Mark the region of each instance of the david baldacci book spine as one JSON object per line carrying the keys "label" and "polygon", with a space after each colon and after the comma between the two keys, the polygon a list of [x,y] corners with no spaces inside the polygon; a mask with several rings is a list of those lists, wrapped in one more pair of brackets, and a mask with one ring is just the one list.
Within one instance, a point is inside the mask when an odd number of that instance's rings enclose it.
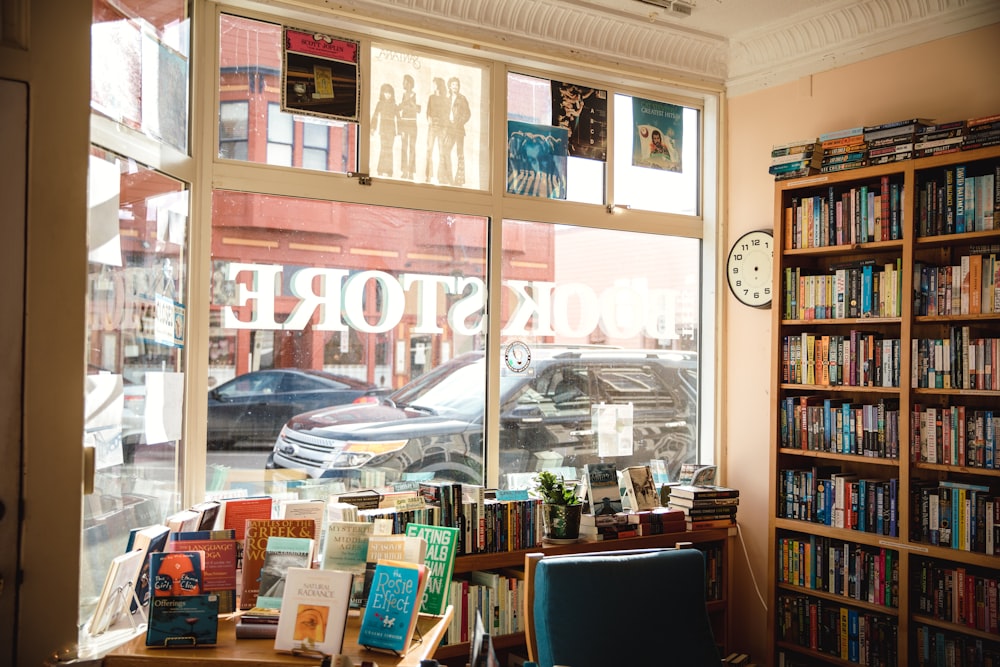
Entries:
{"label": "david baldacci book spine", "polygon": [[456,527],[439,526],[409,523],[406,529],[406,535],[423,538],[427,542],[424,563],[428,568],[428,579],[419,612],[436,615],[442,615],[448,606],[449,596],[449,588],[454,568],[455,559],[459,544],[460,529]]}
{"label": "david baldacci book spine", "polygon": [[358,644],[372,650],[384,650],[403,656],[409,649],[427,579],[427,569],[425,565],[400,561],[379,561],[375,569],[370,592],[358,636]]}
{"label": "david baldacci book spine", "polygon": [[352,573],[338,570],[314,570],[307,568],[290,567],[288,572],[275,639],[275,650],[317,650],[327,655],[335,655],[341,653],[351,594]]}

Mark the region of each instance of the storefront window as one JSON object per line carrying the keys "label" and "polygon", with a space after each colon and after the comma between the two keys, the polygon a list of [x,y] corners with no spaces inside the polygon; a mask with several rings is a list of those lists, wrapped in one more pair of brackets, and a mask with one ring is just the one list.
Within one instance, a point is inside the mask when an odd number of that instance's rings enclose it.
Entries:
{"label": "storefront window", "polygon": [[421,52],[403,44],[374,43],[371,52],[371,156],[369,170],[373,177],[402,179],[422,183],[486,190],[489,183],[489,69],[467,61],[447,60]]}
{"label": "storefront window", "polygon": [[[486,218],[224,191],[215,191],[213,199],[213,299],[210,336],[220,351],[210,365],[208,408],[208,480],[222,489],[230,486],[218,471],[245,471],[260,481],[269,476],[316,478],[332,492],[391,486],[421,472],[440,478],[482,483],[485,376],[461,375],[461,384],[453,384],[438,404],[405,398],[416,384],[451,374],[459,359],[482,352],[485,336]],[[221,354],[223,340],[231,354]]]}
{"label": "storefront window", "polygon": [[[294,113],[282,110],[282,25],[224,14],[220,18],[219,48],[220,68],[219,78],[220,96],[219,123],[220,131],[218,153],[221,158],[340,173],[357,171],[357,123],[340,120],[331,120],[303,113]],[[237,111],[245,107],[247,123],[245,130],[240,124],[243,116]],[[245,141],[246,145],[233,145],[233,141]]]}
{"label": "storefront window", "polygon": [[82,628],[95,605],[110,561],[125,550],[130,529],[161,522],[181,502],[176,492],[177,458],[181,441],[184,377],[183,353],[186,331],[186,241],[189,200],[185,184],[121,156],[95,147],[91,152],[89,176],[89,276],[84,445],[94,448],[96,467],[94,492],[84,498],[80,607]]}
{"label": "storefront window", "polygon": [[91,108],[98,113],[186,153],[188,138],[188,102],[190,47],[190,25],[187,0],[167,0],[153,4],[137,2],[111,2],[107,0],[95,0],[92,30],[92,80]]}
{"label": "storefront window", "polygon": [[501,300],[503,348],[500,387],[500,486],[526,488],[535,470],[555,468],[568,479],[581,479],[583,465],[603,460],[615,462],[619,467],[650,464],[676,480],[683,464],[698,461],[699,296],[700,240],[560,225],[505,221],[503,229],[504,256],[514,256],[525,248],[546,247],[529,269],[504,264]]}

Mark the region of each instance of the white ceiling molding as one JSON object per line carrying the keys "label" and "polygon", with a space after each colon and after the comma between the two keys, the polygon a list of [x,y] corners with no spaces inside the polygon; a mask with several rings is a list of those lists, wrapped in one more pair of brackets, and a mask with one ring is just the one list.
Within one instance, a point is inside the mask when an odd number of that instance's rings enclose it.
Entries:
{"label": "white ceiling molding", "polygon": [[328,12],[366,22],[380,22],[408,26],[430,35],[454,35],[466,46],[476,42],[509,50],[547,54],[583,63],[698,81],[725,88],[732,97],[911,46],[1000,22],[1000,3],[996,0],[827,0],[812,2],[781,0],[689,0],[693,15],[680,18],[638,0],[343,0],[264,0],[266,4],[291,6],[321,13]]}
{"label": "white ceiling molding", "polygon": [[733,36],[730,47],[729,67],[727,75],[727,94],[734,96],[863,60],[995,23],[1000,21],[1000,3],[993,0],[950,1],[942,0],[858,0],[833,8],[825,5],[824,12],[810,16],[799,14],[787,20]]}

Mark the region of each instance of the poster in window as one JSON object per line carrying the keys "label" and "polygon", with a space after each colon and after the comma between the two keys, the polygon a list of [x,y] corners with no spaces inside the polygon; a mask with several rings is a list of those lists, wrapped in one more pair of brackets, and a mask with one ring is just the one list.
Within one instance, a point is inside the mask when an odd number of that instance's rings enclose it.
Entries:
{"label": "poster in window", "polygon": [[633,97],[633,108],[634,137],[633,144],[633,165],[682,173],[681,146],[683,131],[683,107],[676,105],[652,101]]}
{"label": "poster in window", "polygon": [[284,59],[281,110],[289,112],[347,121],[357,121],[359,116],[360,84],[358,65],[359,43],[353,40],[286,27],[284,31]]}
{"label": "poster in window", "polygon": [[554,199],[567,199],[566,178],[569,132],[566,128],[512,121],[508,121],[507,193]]}
{"label": "poster in window", "polygon": [[552,125],[565,128],[569,131],[568,150],[570,156],[605,161],[607,151],[607,91],[565,82],[551,81],[552,109]]}

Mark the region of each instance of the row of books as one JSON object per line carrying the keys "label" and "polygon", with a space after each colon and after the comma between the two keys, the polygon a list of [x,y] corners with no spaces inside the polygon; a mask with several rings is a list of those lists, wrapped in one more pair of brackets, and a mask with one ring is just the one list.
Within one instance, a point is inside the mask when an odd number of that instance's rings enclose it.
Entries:
{"label": "row of books", "polygon": [[877,266],[873,259],[842,266],[831,267],[831,274],[803,274],[800,267],[786,267],[784,274],[785,309],[784,319],[810,320],[815,319],[843,319],[900,317],[902,312],[900,258]]}
{"label": "row of books", "polygon": [[769,173],[775,176],[775,180],[784,180],[801,177],[817,173],[821,162],[822,152],[816,139],[803,139],[772,146]]}
{"label": "row of books", "polygon": [[915,667],[944,667],[991,666],[1000,665],[1000,647],[989,640],[962,634],[938,627],[929,626],[925,624],[915,625],[916,649],[911,653]]}
{"label": "row of books", "polygon": [[997,440],[1000,435],[1000,411],[976,409],[962,405],[945,407],[915,404],[911,414],[911,459],[915,462],[940,463],[971,468],[990,469],[1000,469],[1000,459]]}
{"label": "row of books", "polygon": [[837,386],[900,387],[900,338],[885,338],[881,333],[852,330],[846,335],[832,335],[809,332],[782,337],[782,381],[786,384]]}
{"label": "row of books", "polygon": [[778,478],[781,484],[779,491],[778,513],[780,517],[816,523],[838,528],[883,535],[898,536],[897,508],[898,478],[887,479],[863,478],[857,474],[840,472],[836,466],[824,467],[814,467],[808,470],[790,469],[780,470]]}
{"label": "row of books", "polygon": [[912,339],[911,344],[911,387],[918,388],[964,389],[994,391],[1000,391],[1000,369],[998,355],[1000,351],[1000,337],[978,337],[969,326],[949,327],[949,337],[936,339]]}
{"label": "row of books", "polygon": [[657,508],[639,512],[621,512],[613,514],[585,514],[581,515],[580,536],[581,541],[600,541],[681,532],[687,531],[686,516],[682,511],[665,508]]}
{"label": "row of books", "polygon": [[850,662],[869,665],[897,665],[897,624],[895,618],[883,614],[861,610],[836,603],[799,594],[783,594],[778,597],[778,632],[781,640]]}
{"label": "row of books", "polygon": [[997,260],[997,252],[985,254],[961,255],[958,264],[943,266],[932,265],[922,262],[914,262],[914,314],[920,316],[980,314],[1000,313],[1000,264]]}
{"label": "row of books", "polygon": [[820,195],[793,197],[790,205],[784,209],[784,241],[785,249],[836,246],[881,241],[898,240],[903,238],[901,205],[904,189],[903,184],[897,179],[885,175],[880,178],[878,187],[871,185],[852,186],[842,190],[831,184],[825,196]]}
{"label": "row of books", "polygon": [[443,640],[444,644],[455,644],[469,642],[474,635],[477,614],[482,618],[486,631],[493,637],[524,631],[524,622],[521,608],[524,592],[523,573],[507,570],[503,572],[475,571],[462,578],[453,579],[450,583],[450,597],[454,610],[452,618]]}
{"label": "row of books", "polygon": [[925,543],[965,551],[996,555],[1000,544],[1000,499],[991,493],[990,486],[948,481],[932,481],[914,480],[911,485],[911,536]]}
{"label": "row of books", "polygon": [[[1000,166],[974,164],[949,166],[933,173],[918,185],[917,210],[917,231],[919,237],[990,230],[995,228],[997,212],[1000,208]],[[971,173],[974,168],[978,173]]]}
{"label": "row of books", "polygon": [[780,404],[779,426],[782,447],[810,451],[820,451],[886,459],[899,459],[899,400],[881,399],[875,403],[859,403],[843,398],[839,399],[821,396],[787,396]]}
{"label": "row of books", "polygon": [[899,554],[894,550],[851,543],[826,537],[811,535],[803,538],[785,537],[778,540],[780,556],[778,576],[780,582],[811,589],[891,608],[898,608],[899,564]]}
{"label": "row of books", "polygon": [[914,590],[918,612],[941,620],[996,635],[1000,633],[998,618],[1000,614],[1000,592],[995,576],[984,575],[963,566],[949,566],[940,562],[920,558],[915,564],[915,579],[919,584]]}

